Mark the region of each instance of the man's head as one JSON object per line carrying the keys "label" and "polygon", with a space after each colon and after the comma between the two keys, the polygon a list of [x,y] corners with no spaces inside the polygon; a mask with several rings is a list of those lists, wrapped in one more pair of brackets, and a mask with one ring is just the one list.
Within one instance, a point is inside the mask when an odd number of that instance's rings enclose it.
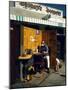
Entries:
{"label": "man's head", "polygon": [[41,44],[41,46],[44,46],[45,45],[45,41],[42,41]]}

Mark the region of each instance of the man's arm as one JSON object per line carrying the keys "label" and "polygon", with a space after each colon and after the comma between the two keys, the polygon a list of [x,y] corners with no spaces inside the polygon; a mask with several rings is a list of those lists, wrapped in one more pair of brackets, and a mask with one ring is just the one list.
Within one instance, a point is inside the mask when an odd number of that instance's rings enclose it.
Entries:
{"label": "man's arm", "polygon": [[45,45],[45,49],[47,49],[43,52],[46,54],[48,53],[48,46]]}

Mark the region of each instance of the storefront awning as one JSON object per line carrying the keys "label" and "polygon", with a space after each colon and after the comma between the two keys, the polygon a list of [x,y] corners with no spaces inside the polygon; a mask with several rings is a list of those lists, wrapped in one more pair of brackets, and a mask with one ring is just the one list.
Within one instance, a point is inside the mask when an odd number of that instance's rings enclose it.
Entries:
{"label": "storefront awning", "polygon": [[21,16],[11,15],[10,13],[10,20],[22,21],[25,22],[34,23],[46,25],[54,26],[61,27],[65,27],[65,25],[66,24],[62,23],[51,21],[38,19],[30,17]]}

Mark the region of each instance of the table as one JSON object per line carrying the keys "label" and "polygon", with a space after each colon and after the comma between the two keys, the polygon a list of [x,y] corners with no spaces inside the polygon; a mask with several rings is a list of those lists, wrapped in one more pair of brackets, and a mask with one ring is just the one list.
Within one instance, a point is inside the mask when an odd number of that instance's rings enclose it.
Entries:
{"label": "table", "polygon": [[22,82],[24,79],[23,75],[24,76],[22,73],[23,69],[25,72],[24,68],[25,70],[25,66],[28,60],[30,60],[32,57],[32,55],[27,55],[23,56],[19,56],[18,58],[18,61],[20,61],[20,78]]}
{"label": "table", "polygon": [[42,53],[38,52],[33,52],[33,55],[42,55]]}

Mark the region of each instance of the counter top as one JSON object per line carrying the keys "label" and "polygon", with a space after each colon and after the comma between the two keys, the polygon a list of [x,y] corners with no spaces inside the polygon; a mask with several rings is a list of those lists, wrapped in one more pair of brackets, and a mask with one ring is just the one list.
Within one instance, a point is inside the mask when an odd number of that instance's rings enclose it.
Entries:
{"label": "counter top", "polygon": [[26,55],[24,56],[19,56],[18,59],[21,60],[26,60],[32,58],[32,55]]}

